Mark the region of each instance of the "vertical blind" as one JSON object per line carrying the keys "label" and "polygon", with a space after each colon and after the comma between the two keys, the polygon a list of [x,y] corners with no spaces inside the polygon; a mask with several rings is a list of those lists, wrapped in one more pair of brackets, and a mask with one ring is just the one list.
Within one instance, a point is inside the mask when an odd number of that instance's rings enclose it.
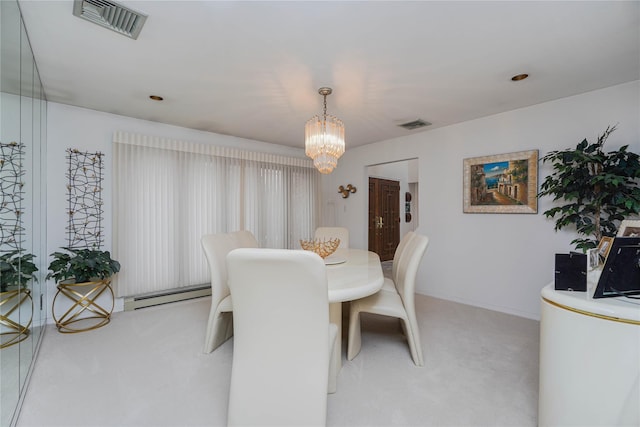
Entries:
{"label": "vertical blind", "polygon": [[262,247],[277,248],[299,248],[299,239],[313,236],[319,216],[319,177],[309,160],[136,134],[118,132],[114,133],[113,254],[123,265],[114,282],[117,296],[130,296],[206,283],[210,281],[207,263],[199,241],[203,235],[247,229],[252,232]]}

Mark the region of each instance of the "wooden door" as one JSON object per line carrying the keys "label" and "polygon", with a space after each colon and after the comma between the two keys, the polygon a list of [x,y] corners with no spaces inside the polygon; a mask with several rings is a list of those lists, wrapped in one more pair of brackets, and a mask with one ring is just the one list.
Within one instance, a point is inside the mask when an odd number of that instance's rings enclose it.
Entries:
{"label": "wooden door", "polygon": [[377,253],[382,261],[392,260],[400,237],[400,211],[399,200],[400,186],[398,181],[387,180],[369,177],[369,210],[368,214],[369,226],[369,241],[368,246],[370,251]]}

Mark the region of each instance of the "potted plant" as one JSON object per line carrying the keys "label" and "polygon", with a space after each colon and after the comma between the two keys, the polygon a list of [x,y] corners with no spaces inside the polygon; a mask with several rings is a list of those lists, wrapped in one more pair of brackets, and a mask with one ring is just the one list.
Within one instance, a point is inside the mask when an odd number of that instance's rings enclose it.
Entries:
{"label": "potted plant", "polygon": [[24,340],[29,336],[32,320],[33,306],[29,312],[30,316],[27,323],[25,312],[17,316],[12,316],[20,308],[24,301],[32,301],[31,292],[27,287],[27,283],[31,280],[37,281],[35,274],[38,269],[33,261],[35,255],[16,250],[0,254],[0,322],[3,327],[2,333],[3,339],[0,344],[0,348],[8,347]]}
{"label": "potted plant", "polygon": [[6,292],[12,290],[24,289],[30,280],[38,281],[35,273],[38,269],[33,261],[35,255],[28,253],[23,253],[17,249],[13,251],[7,252],[0,255],[0,292]]}
{"label": "potted plant", "polygon": [[640,210],[640,189],[637,182],[640,177],[640,163],[638,154],[628,151],[628,144],[614,151],[604,152],[603,147],[607,139],[616,127],[608,127],[595,143],[590,143],[585,139],[573,149],[550,152],[542,158],[542,162],[552,162],[553,173],[545,178],[538,196],[551,195],[554,201],[564,200],[565,204],[554,207],[543,213],[548,218],[556,218],[555,231],[574,225],[578,233],[587,237],[579,237],[570,242],[583,251],[596,247],[603,236],[615,236],[620,223],[625,217],[638,214]]}
{"label": "potted plant", "polygon": [[109,278],[120,270],[120,263],[112,259],[109,251],[105,251],[93,249],[85,249],[63,248],[69,253],[59,252],[55,252],[50,255],[54,258],[49,265],[49,272],[47,279],[53,278],[56,282],[62,282],[79,284],[96,280],[103,280]]}
{"label": "potted plant", "polygon": [[[54,258],[49,265],[49,272],[47,279],[53,278],[58,284],[58,291],[53,299],[52,315],[59,331],[63,333],[73,333],[87,331],[101,327],[109,323],[114,304],[114,294],[110,285],[111,277],[120,270],[120,263],[112,259],[110,252],[94,249],[62,248],[67,252],[55,252],[50,255]],[[72,302],[71,308],[67,309],[59,318],[56,312],[56,303],[60,294],[67,298],[67,302]],[[110,301],[111,307],[107,308],[97,300],[105,292],[111,295]],[[82,321],[92,321],[87,325],[77,323]]]}

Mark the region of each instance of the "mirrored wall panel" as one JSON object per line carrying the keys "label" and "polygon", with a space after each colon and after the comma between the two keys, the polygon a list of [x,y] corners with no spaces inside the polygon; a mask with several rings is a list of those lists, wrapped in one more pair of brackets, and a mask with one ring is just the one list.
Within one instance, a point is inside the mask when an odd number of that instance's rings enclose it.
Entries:
{"label": "mirrored wall panel", "polygon": [[23,25],[17,1],[0,1],[0,334],[0,426],[9,426],[15,424],[19,407],[46,323],[45,285],[46,265],[46,155],[46,100],[34,57],[29,43],[27,30]]}

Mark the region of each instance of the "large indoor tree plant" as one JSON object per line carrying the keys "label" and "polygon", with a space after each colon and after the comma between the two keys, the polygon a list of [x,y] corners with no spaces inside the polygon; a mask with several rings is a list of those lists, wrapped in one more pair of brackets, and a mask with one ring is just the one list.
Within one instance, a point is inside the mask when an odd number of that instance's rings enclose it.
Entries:
{"label": "large indoor tree plant", "polygon": [[554,201],[561,201],[565,203],[543,212],[547,218],[556,218],[555,230],[575,226],[579,235],[585,236],[574,239],[571,243],[583,251],[596,247],[603,236],[615,236],[621,221],[630,216],[637,216],[640,209],[640,190],[638,183],[640,176],[640,163],[638,154],[628,151],[628,144],[614,151],[604,152],[603,147],[607,139],[616,128],[609,126],[595,143],[590,143],[585,139],[573,149],[550,152],[542,158],[542,162],[552,162],[553,172],[544,179],[539,196],[552,195]]}

